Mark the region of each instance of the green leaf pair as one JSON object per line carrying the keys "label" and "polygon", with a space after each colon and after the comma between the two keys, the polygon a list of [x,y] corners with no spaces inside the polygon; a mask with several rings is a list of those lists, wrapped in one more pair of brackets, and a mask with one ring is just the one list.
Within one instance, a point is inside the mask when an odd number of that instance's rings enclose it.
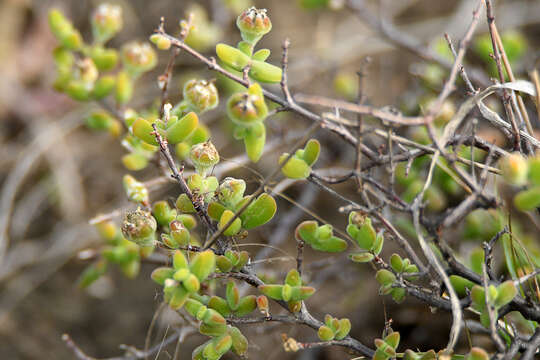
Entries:
{"label": "green leaf pair", "polygon": [[383,339],[375,339],[374,342],[376,349],[375,353],[372,360],[387,360],[396,357],[396,350],[399,344],[400,338],[400,334],[397,332],[393,332],[388,335]]}
{"label": "green leaf pair", "polygon": [[236,327],[231,326],[227,326],[225,318],[215,310],[206,306],[197,300],[191,298],[186,300],[185,307],[187,312],[201,322],[199,330],[202,334],[215,338],[198,347],[193,354],[193,358],[204,359],[218,359],[231,348],[237,354],[242,356],[247,353],[248,341]]}
{"label": "green leaf pair", "polygon": [[297,240],[301,240],[309,244],[314,250],[326,252],[339,252],[344,251],[347,247],[347,242],[340,238],[333,236],[333,229],[332,225],[326,224],[319,227],[316,221],[305,221],[297,226],[295,233]]}
{"label": "green leaf pair", "polygon": [[[198,125],[198,116],[193,112],[191,112],[179,119],[175,116],[172,116],[166,124],[159,119],[155,121],[158,132],[160,133],[162,137],[172,144],[176,144],[186,139],[194,132]],[[159,145],[154,134],[154,130],[150,122],[142,118],[138,118],[131,127],[131,130],[134,136],[147,143],[155,146]]]}
{"label": "green leaf pair", "polygon": [[318,336],[322,341],[341,340],[346,337],[349,333],[351,329],[351,324],[350,320],[346,318],[340,319],[335,318],[327,314],[324,319],[326,324],[322,326],[318,329]]}
{"label": "green leaf pair", "polygon": [[[215,269],[215,254],[210,250],[198,253],[193,258],[189,264],[183,252],[177,249],[173,256],[173,267],[161,267],[154,270],[152,274],[152,279],[157,283],[164,286],[164,297],[166,302],[174,309],[178,309],[182,307],[188,299],[189,295],[198,292],[200,285]],[[213,315],[208,315],[210,321],[215,318]]]}
{"label": "green leaf pair", "polygon": [[402,259],[398,254],[394,253],[390,258],[390,264],[393,270],[398,273],[416,273],[419,271],[417,266],[415,264],[411,264],[410,260],[408,258]]}
{"label": "green leaf pair", "polygon": [[[306,146],[302,149],[297,150],[293,156],[288,159],[289,155],[288,153],[282,154],[279,159],[279,164],[282,165],[281,172],[287,177],[291,179],[306,179],[310,174],[312,165],[317,161],[320,151],[320,143],[315,139],[310,139],[306,144]],[[287,159],[287,162],[283,165],[283,164]]]}
{"label": "green leaf pair", "polygon": [[220,271],[225,273],[228,272],[238,272],[248,263],[249,259],[249,253],[246,251],[241,251],[239,252],[228,249],[225,254],[217,257],[216,261],[217,267]]}
{"label": "green leaf pair", "polygon": [[300,275],[296,269],[291,269],[288,273],[285,280],[285,284],[282,285],[278,284],[267,284],[259,286],[258,288],[261,293],[275,300],[282,300],[288,302],[291,311],[296,312],[300,310],[301,302],[302,301],[310,297],[316,290],[312,287],[302,286],[302,282]]}
{"label": "green leaf pair", "polygon": [[[497,314],[499,309],[512,301],[517,294],[517,289],[512,280],[509,280],[496,287],[493,285],[488,285],[487,303],[492,306],[495,314],[495,318],[497,318]],[[472,287],[471,292],[472,307],[476,310],[480,312],[480,321],[485,327],[489,327],[490,321],[487,307],[486,306],[486,295],[483,286],[476,285]]]}
{"label": "green leaf pair", "polygon": [[225,317],[233,315],[236,317],[242,317],[254,311],[257,307],[256,296],[250,295],[244,297],[240,297],[238,289],[233,281],[229,281],[226,288],[226,299],[216,296],[212,296],[208,302],[208,307],[217,311]]}
{"label": "green leaf pair", "polygon": [[234,70],[241,72],[248,66],[250,67],[248,74],[254,80],[264,83],[276,83],[280,82],[282,75],[282,69],[264,61],[270,55],[270,51],[267,49],[262,49],[251,55],[249,46],[244,46],[245,42],[240,42],[237,48],[221,43],[216,46],[216,53],[219,59]]}
{"label": "green leaf pair", "polygon": [[400,303],[405,299],[406,293],[406,289],[399,287],[393,287],[393,286],[397,279],[395,275],[391,271],[384,269],[380,269],[376,274],[376,280],[381,286],[378,292],[382,295],[391,295],[394,300],[398,303]]}
{"label": "green leaf pair", "polygon": [[[209,216],[218,222],[218,226],[221,230],[246,203],[251,200],[252,195],[244,196],[245,184],[243,180],[229,177],[224,179],[217,192],[218,196],[217,201],[210,202],[208,209]],[[224,234],[228,236],[236,235],[242,229],[248,230],[263,225],[273,218],[277,208],[275,200],[269,194],[263,193],[255,200],[234,220],[232,224],[225,229]]]}
{"label": "green leaf pair", "polygon": [[379,255],[383,247],[384,241],[382,234],[377,234],[371,223],[371,218],[364,216],[358,212],[353,211],[349,215],[349,223],[346,229],[347,233],[356,241],[359,247],[376,255]]}

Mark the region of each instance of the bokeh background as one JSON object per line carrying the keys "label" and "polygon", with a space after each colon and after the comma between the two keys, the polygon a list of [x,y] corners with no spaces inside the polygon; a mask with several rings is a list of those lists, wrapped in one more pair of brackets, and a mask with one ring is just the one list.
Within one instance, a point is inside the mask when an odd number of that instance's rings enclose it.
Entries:
{"label": "bokeh background", "polygon": [[[51,89],[55,75],[51,52],[57,44],[48,28],[47,13],[51,7],[59,7],[70,17],[86,38],[90,35],[89,14],[102,1],[72,0],[2,0],[0,4],[0,232],[8,250],[0,263],[0,359],[73,359],[74,355],[60,339],[67,332],[87,354],[98,359],[122,355],[119,344],[130,344],[142,350],[153,317],[160,306],[160,291],[148,277],[154,265],[145,264],[136,280],[128,280],[114,269],[87,291],[76,288],[76,280],[87,263],[77,257],[79,251],[100,245],[100,239],[88,221],[97,214],[130,207],[122,190],[121,177],[126,171],[119,160],[124,152],[118,140],[104,133],[95,133],[85,128],[83,119],[96,105],[78,103]],[[287,37],[291,39],[289,76],[292,92],[346,98],[354,90],[356,82],[334,87],[336,76],[350,79],[367,55],[372,59],[364,78],[367,102],[378,106],[393,105],[410,109],[425,92],[424,63],[418,57],[392,45],[348,10],[307,10],[292,0],[252,1],[256,6],[268,8],[274,29],[260,44],[273,50],[269,61],[277,65],[281,57],[281,43]],[[402,333],[402,344],[411,347],[441,348],[446,344],[450,321],[447,313],[431,312],[429,308],[411,299],[398,307],[390,300],[377,296],[377,285],[369,268],[343,264],[342,258],[323,259],[308,251],[307,276],[318,288],[318,294],[310,302],[310,310],[320,318],[326,313],[349,317],[353,324],[352,335],[370,345],[382,332],[386,319],[392,318],[395,329]],[[166,28],[174,33],[189,7],[196,3],[220,29],[222,42],[235,43],[240,39],[234,24],[236,15],[230,1],[127,0],[110,2],[121,4],[124,10],[124,29],[110,44],[117,46],[131,39],[146,39],[158,25],[161,16],[165,16]],[[456,42],[463,34],[470,21],[474,1],[416,0],[370,2],[375,16],[382,15],[425,45],[433,44],[447,31]],[[252,345],[251,358],[337,359],[354,357],[339,349],[315,350],[286,355],[281,345],[281,333],[306,341],[317,340],[313,331],[287,325],[243,326]],[[495,1],[498,29],[518,31],[527,40],[528,52],[514,67],[514,73],[522,73],[539,57],[540,27],[540,2],[532,0]],[[246,242],[277,243],[284,252],[294,255],[293,226],[310,216],[286,200],[279,199],[277,216],[270,224],[254,232]],[[336,210],[341,205],[320,193],[312,184],[298,184],[286,190],[288,196],[342,230],[346,218]],[[221,107],[202,118],[213,131],[215,141],[225,162],[242,152],[242,145],[228,137],[228,122]],[[179,55],[170,93],[172,99],[179,99],[182,83],[191,76],[210,78],[216,77],[186,55]],[[161,51],[159,66],[138,83],[134,106],[148,106],[159,94],[156,78],[163,71],[168,57]],[[282,145],[255,166],[236,166],[229,174],[246,178],[251,190],[258,186],[259,174],[267,175],[275,166],[276,157],[286,148]],[[324,144],[323,163],[351,164],[354,154],[335,137],[319,131],[318,137]],[[274,117],[268,124],[272,139],[279,139],[294,131],[300,131],[309,125],[306,120],[287,114]],[[156,345],[180,320],[165,310],[159,316],[149,342]],[[279,277],[294,264],[282,260],[264,264],[264,270]],[[181,347],[181,359],[189,358],[193,347],[201,343],[203,336],[191,336]],[[152,196],[176,198],[174,185],[165,184],[152,189]],[[146,182],[160,174],[154,166],[136,175]],[[159,354],[159,359],[170,359],[175,347],[167,347]],[[483,35],[487,30],[483,16],[476,35]],[[472,53],[467,60],[481,67],[481,59]],[[336,188],[355,197],[351,186],[343,185]],[[281,255],[264,248],[266,258]],[[260,247],[251,247],[252,254],[256,254]]]}

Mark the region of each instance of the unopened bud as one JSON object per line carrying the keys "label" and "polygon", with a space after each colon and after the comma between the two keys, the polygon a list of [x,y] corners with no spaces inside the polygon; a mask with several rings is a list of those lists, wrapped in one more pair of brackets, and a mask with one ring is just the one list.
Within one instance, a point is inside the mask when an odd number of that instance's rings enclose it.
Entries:
{"label": "unopened bud", "polygon": [[123,178],[123,183],[127,196],[130,201],[138,202],[143,204],[147,204],[149,200],[148,190],[144,184],[136,180],[133,176],[129,175],[125,175]]}
{"label": "unopened bud", "polygon": [[196,80],[194,79],[187,82],[184,87],[183,92],[184,99],[189,105],[194,112],[201,113],[213,109],[218,105],[219,99],[217,90],[213,82],[205,80]]}
{"label": "unopened bud", "polygon": [[259,41],[262,36],[266,34],[272,29],[272,25],[270,19],[267,15],[267,9],[257,9],[254,7],[250,7],[238,16],[236,24],[241,32],[241,35],[244,41],[254,44]]}
{"label": "unopened bud", "polygon": [[137,76],[154,68],[157,63],[157,56],[155,52],[148,43],[135,42],[131,42],[122,47],[122,60],[129,73],[133,76]]}
{"label": "unopened bud", "polygon": [[244,180],[240,179],[236,179],[231,177],[228,177],[224,179],[219,188],[218,197],[221,202],[228,206],[234,207],[243,198],[246,188],[246,184]]}
{"label": "unopened bud", "polygon": [[157,226],[157,222],[150,212],[139,209],[127,213],[122,224],[122,232],[125,238],[141,246],[150,246],[154,244],[155,238],[155,233]]}
{"label": "unopened bud", "polygon": [[241,93],[237,93],[231,96],[227,103],[227,111],[228,115],[234,123],[243,126],[252,126],[256,123],[263,121],[267,117],[268,110],[262,95],[262,90],[258,84],[254,84],[249,88],[248,92]]}
{"label": "unopened bud", "polygon": [[119,6],[106,3],[101,3],[93,13],[91,19],[93,36],[96,42],[103,43],[113,37],[123,26],[122,15],[122,8]]}
{"label": "unopened bud", "polygon": [[211,142],[208,141],[203,143],[197,144],[192,146],[190,153],[190,157],[197,171],[202,177],[206,177],[206,172],[214,166],[219,162],[219,153]]}

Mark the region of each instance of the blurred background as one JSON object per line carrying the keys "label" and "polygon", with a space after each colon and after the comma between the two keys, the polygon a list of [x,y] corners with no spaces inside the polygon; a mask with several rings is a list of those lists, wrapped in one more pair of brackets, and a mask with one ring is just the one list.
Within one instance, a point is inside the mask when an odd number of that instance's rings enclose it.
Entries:
{"label": "blurred background", "polygon": [[[102,242],[89,220],[99,214],[129,208],[120,179],[127,172],[120,159],[125,152],[117,139],[107,133],[95,133],[84,126],[84,118],[97,105],[77,102],[52,90],[55,74],[51,53],[57,44],[47,25],[47,11],[52,7],[60,7],[87,39],[90,35],[89,13],[103,1],[75,0],[4,0],[0,2],[0,223],[2,254],[0,261],[0,359],[74,359],[73,353],[60,338],[67,332],[88,355],[99,359],[121,355],[120,343],[143,349],[152,318],[160,306],[161,291],[148,277],[155,265],[143,263],[140,275],[131,281],[113,268],[94,285],[83,291],[75,285],[87,262],[76,255],[82,250],[97,247]],[[407,113],[418,113],[421,102],[437,93],[446,73],[382,37],[365,18],[346,8],[342,1],[284,1],[217,0],[203,1],[143,0],[109,1],[123,6],[124,28],[109,44],[114,47],[132,39],[146,40],[164,15],[166,30],[178,34],[178,21],[193,11],[215,27],[211,37],[199,50],[213,56],[215,42],[235,43],[241,39],[234,23],[239,10],[251,5],[268,8],[274,30],[261,41],[261,46],[271,49],[270,63],[279,64],[283,39],[290,38],[289,76],[292,93],[317,94],[354,101],[359,86],[355,73],[369,55],[370,61],[363,76],[366,102],[378,106],[392,105]],[[378,287],[369,268],[343,262],[339,257],[319,261],[317,253],[306,251],[306,276],[319,290],[308,305],[319,319],[327,313],[351,318],[353,336],[369,345],[381,334],[386,320],[392,318],[394,329],[401,331],[403,344],[412,348],[444,348],[447,340],[450,314],[431,311],[411,298],[399,307],[389,299],[377,296]],[[457,44],[470,22],[475,1],[413,0],[367,2],[374,22],[383,19],[436,52],[445,31]],[[277,156],[287,148],[284,136],[305,129],[310,123],[294,115],[280,114],[267,121],[271,140],[279,144],[256,165],[235,165],[232,159],[243,152],[242,144],[229,137],[230,125],[221,107],[203,116],[225,163],[233,164],[227,174],[248,180],[248,192],[256,189],[261,175],[268,175],[275,167]],[[539,58],[540,2],[532,0],[495,1],[496,21],[503,36],[517,37],[517,53],[512,69],[519,75],[526,74]],[[322,359],[353,358],[341,349],[312,350],[296,353],[283,352],[281,333],[306,341],[317,341],[313,331],[287,325],[242,326],[250,342],[252,358],[275,359],[279,358]],[[278,214],[271,223],[252,233],[245,243],[273,243],[289,254],[295,255],[294,226],[309,215],[282,197],[278,200]],[[284,194],[342,230],[347,218],[336,210],[340,205],[310,184],[302,183],[287,187]],[[175,69],[169,96],[178,102],[184,81],[195,76],[210,79],[216,77],[192,58],[181,53]],[[159,65],[138,82],[133,107],[145,107],[159,97],[156,77],[163,72],[169,56],[161,51]],[[324,143],[321,163],[348,166],[354,161],[354,153],[334,136],[320,130],[316,136]],[[162,310],[149,340],[156,345],[179,321],[175,314]],[[261,264],[261,271],[281,278],[294,263],[279,261]],[[175,186],[164,182],[152,188],[152,198],[177,198]],[[202,342],[202,335],[189,336],[181,347],[181,359],[190,358],[192,348]],[[478,45],[468,53],[467,62],[482,68],[489,68]],[[146,182],[161,175],[152,165],[135,176]],[[251,247],[252,256],[277,257],[281,255],[268,248]],[[474,40],[481,39],[487,31],[484,11]],[[355,198],[354,183],[335,188]],[[157,358],[171,359],[175,347],[166,347]],[[218,82],[223,101],[231,84]],[[483,134],[491,140],[505,141],[501,134]]]}

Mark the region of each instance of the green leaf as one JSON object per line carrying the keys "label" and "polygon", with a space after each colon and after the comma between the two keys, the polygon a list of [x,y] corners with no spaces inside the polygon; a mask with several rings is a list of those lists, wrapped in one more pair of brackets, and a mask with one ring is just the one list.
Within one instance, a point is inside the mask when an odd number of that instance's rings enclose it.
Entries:
{"label": "green leaf", "polygon": [[283,293],[283,285],[270,284],[268,285],[262,285],[258,287],[258,290],[263,294],[273,299],[278,300],[283,300],[282,291]]}
{"label": "green leaf", "polygon": [[190,136],[194,132],[198,125],[199,120],[197,115],[193,112],[190,112],[183,117],[167,128],[167,139],[169,143],[174,144],[178,143],[184,140]]}
{"label": "green leaf", "polygon": [[391,347],[395,350],[398,346],[400,341],[400,336],[399,332],[393,332],[384,338],[384,341]]}
{"label": "green leaf", "polygon": [[259,122],[260,123],[255,124],[250,128],[246,129],[244,138],[244,142],[246,153],[251,161],[255,163],[259,160],[262,155],[264,148],[266,137],[266,129],[263,123]]}
{"label": "green leaf", "polygon": [[196,211],[193,205],[193,204],[187,195],[187,194],[183,193],[178,196],[178,197],[175,204],[177,209],[182,212],[187,213],[195,213]]}
{"label": "green leaf", "polygon": [[285,281],[285,283],[291,286],[300,286],[302,285],[302,281],[299,272],[295,269],[291,269],[287,274]]}
{"label": "green leaf", "polygon": [[115,98],[118,103],[122,105],[128,103],[131,99],[133,95],[134,87],[133,81],[126,71],[122,71],[117,74],[116,83],[116,89]]}
{"label": "green leaf", "polygon": [[254,311],[257,307],[256,296],[252,295],[250,295],[240,299],[238,305],[237,309],[235,311],[235,316],[240,317],[244,316]]}
{"label": "green leaf", "polygon": [[397,254],[393,253],[390,259],[390,261],[391,267],[398,273],[403,271],[403,261],[401,257]]}
{"label": "green leaf", "polygon": [[196,276],[192,274],[189,274],[187,278],[181,282],[183,285],[188,292],[191,293],[197,292],[200,288],[200,283]]}
{"label": "green leaf", "polygon": [[252,60],[251,67],[249,73],[250,77],[258,81],[265,83],[277,83],[281,81],[282,74],[282,70],[281,68],[265,62],[264,61]]}
{"label": "green leaf", "polygon": [[336,340],[341,340],[346,337],[349,333],[351,329],[351,323],[349,319],[345,318],[339,320],[339,326],[338,330],[335,335]]}
{"label": "green leaf", "polygon": [[221,255],[216,258],[216,265],[218,269],[222,272],[228,272],[232,270],[233,266],[232,262],[225,256]]}
{"label": "green leaf", "polygon": [[183,252],[179,250],[174,251],[173,260],[173,266],[175,270],[183,269],[188,267],[188,263],[186,258]]}
{"label": "green leaf", "polygon": [[318,140],[314,139],[310,139],[304,148],[303,158],[306,163],[310,166],[311,166],[317,161],[320,151],[320,144]]}
{"label": "green leaf", "polygon": [[519,192],[514,198],[514,204],[519,210],[524,211],[528,211],[533,210],[538,207],[540,207],[540,186],[536,186],[529,189]]}
{"label": "green leaf", "polygon": [[352,261],[359,263],[364,263],[372,261],[374,259],[374,255],[368,252],[364,252],[362,253],[350,254],[349,257]]}
{"label": "green leaf", "polygon": [[158,142],[153,134],[154,130],[151,123],[142,118],[138,118],[133,124],[131,128],[134,135],[141,140],[149,144],[158,146]]}
{"label": "green leaf", "polygon": [[240,297],[238,289],[233,281],[229,281],[226,288],[226,297],[228,305],[231,310],[235,311],[237,310],[239,305]]}
{"label": "green leaf", "polygon": [[197,253],[191,262],[190,271],[197,277],[200,282],[204,281],[215,269],[215,253],[211,250],[207,250],[203,252]]}
{"label": "green leaf", "polygon": [[226,316],[230,316],[231,312],[231,311],[228,304],[226,300],[220,297],[216,296],[213,296],[209,299],[208,303],[208,307],[213,309],[219,312],[221,315]]}
{"label": "green leaf", "polygon": [[308,298],[314,294],[316,288],[304,286],[293,286],[295,287],[291,287],[291,289],[290,300],[295,301],[299,301],[304,300]]}
{"label": "green leaf", "polygon": [[324,325],[318,328],[318,336],[320,340],[325,341],[329,341],[334,339],[334,332],[328,326]]}
{"label": "green leaf", "polygon": [[216,337],[224,335],[227,331],[227,325],[225,324],[217,324],[211,325],[203,323],[201,323],[199,327],[199,331],[201,334],[213,337]]}
{"label": "green leaf", "polygon": [[393,284],[396,280],[396,279],[395,275],[391,272],[385,269],[380,269],[376,274],[376,279],[379,284],[384,285],[388,285]]}
{"label": "green leaf", "polygon": [[232,340],[232,348],[235,353],[242,357],[246,355],[247,354],[248,346],[248,341],[246,337],[241,333],[239,329],[235,327],[229,326],[228,330],[228,334],[231,336]]}
{"label": "green leaf", "polygon": [[309,244],[317,242],[317,235],[318,223],[315,221],[304,221],[297,226],[295,233],[297,239],[301,239]]}
{"label": "green leaf", "polygon": [[[303,159],[292,156],[285,164],[281,169],[282,173],[288,178],[293,179],[304,179],[308,177],[311,172],[311,167]],[[289,154],[285,153],[280,156],[279,161],[279,165],[283,164],[289,155]]]}
{"label": "green leaf", "polygon": [[498,293],[494,304],[497,309],[507,304],[512,301],[517,294],[517,288],[512,280],[508,280],[503,283],[497,287]]}
{"label": "green leaf", "polygon": [[[237,234],[240,230],[242,226],[242,222],[240,218],[238,216],[233,222],[233,223],[226,228],[222,233],[226,236],[232,236]],[[218,224],[218,227],[220,230],[224,228],[235,215],[233,212],[227,209],[222,214]]]}
{"label": "green leaf", "polygon": [[181,308],[184,304],[188,298],[189,294],[189,293],[184,287],[180,286],[172,288],[172,291],[170,299],[168,302],[171,308],[175,310]]}
{"label": "green leaf", "polygon": [[252,59],[255,60],[264,62],[270,55],[271,53],[272,52],[268,49],[260,49],[253,54]]}
{"label": "green leaf", "polygon": [[484,289],[480,286],[476,285],[472,287],[471,292],[471,296],[472,304],[475,309],[479,311],[481,311],[485,309],[485,293]]}
{"label": "green leaf", "polygon": [[276,203],[274,199],[270,194],[263,193],[252,203],[248,206],[246,210],[240,215],[242,222],[242,227],[247,230],[260,226],[266,223],[272,219],[276,211],[277,207]]}
{"label": "green leaf", "polygon": [[319,251],[328,252],[341,252],[347,249],[347,242],[340,238],[333,236],[326,240],[321,240],[317,243],[311,244],[312,248]]}
{"label": "green leaf", "polygon": [[161,285],[164,285],[165,280],[168,278],[172,278],[173,275],[175,271],[173,268],[167,267],[159,267],[154,270],[151,275],[152,280]]}
{"label": "green leaf", "polygon": [[148,158],[141,154],[135,153],[131,153],[123,156],[121,160],[123,164],[128,170],[137,171],[144,169],[148,164]]}
{"label": "green leaf", "polygon": [[85,269],[78,279],[77,283],[80,288],[86,288],[101,277],[106,272],[107,266],[107,261],[101,260],[92,264]]}
{"label": "green leaf", "polygon": [[111,75],[106,75],[101,77],[95,82],[94,87],[92,91],[92,95],[95,99],[99,100],[104,98],[110,94],[114,88],[116,84],[116,78]]}
{"label": "green leaf", "polygon": [[216,45],[216,52],[218,57],[226,64],[230,66],[237,71],[241,71],[248,65],[250,61],[250,57],[241,51],[231,46],[221,43]]}

